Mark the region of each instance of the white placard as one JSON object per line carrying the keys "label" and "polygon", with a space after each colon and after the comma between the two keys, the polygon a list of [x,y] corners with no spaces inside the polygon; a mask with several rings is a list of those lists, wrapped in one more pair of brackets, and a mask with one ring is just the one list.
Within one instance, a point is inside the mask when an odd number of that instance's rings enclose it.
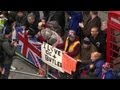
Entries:
{"label": "white placard", "polygon": [[44,42],[43,43],[41,49],[42,57],[42,61],[52,67],[62,72],[63,72],[62,67],[62,51],[54,47],[53,47],[50,45]]}

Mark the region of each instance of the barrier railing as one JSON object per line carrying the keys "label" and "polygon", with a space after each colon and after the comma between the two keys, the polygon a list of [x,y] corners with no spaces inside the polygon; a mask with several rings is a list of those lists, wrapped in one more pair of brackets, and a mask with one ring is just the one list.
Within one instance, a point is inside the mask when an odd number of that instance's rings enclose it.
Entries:
{"label": "barrier railing", "polygon": [[[62,63],[63,61],[63,55],[65,54],[62,54],[62,51],[54,47],[54,48],[50,45],[44,42],[45,43],[42,43],[38,42],[36,38],[30,38],[26,37],[24,33],[22,33],[23,31],[19,29],[17,32],[17,35],[16,35],[19,41],[18,49],[16,50],[19,52],[16,52],[16,55],[20,56],[21,58],[30,63],[34,66],[39,69],[41,68],[41,62],[45,62],[43,63],[47,64],[47,68],[46,73],[47,73],[46,77],[48,78],[48,76],[50,76],[55,79],[57,79],[57,77],[56,77],[49,72],[48,67],[51,67],[57,70],[62,72],[66,71],[71,72],[73,68],[72,66],[72,69],[69,65],[69,67],[71,71],[67,70],[67,67],[64,67],[68,65],[66,63],[66,65]],[[64,60],[64,63],[70,61],[68,60]],[[74,59],[70,58],[68,59],[72,59],[72,60]]]}

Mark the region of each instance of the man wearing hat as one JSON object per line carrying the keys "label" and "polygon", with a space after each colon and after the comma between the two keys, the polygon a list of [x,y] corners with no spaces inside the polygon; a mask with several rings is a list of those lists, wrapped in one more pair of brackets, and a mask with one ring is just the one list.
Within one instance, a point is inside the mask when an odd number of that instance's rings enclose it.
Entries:
{"label": "man wearing hat", "polygon": [[[71,30],[69,30],[69,32],[65,42],[62,44],[57,45],[57,48],[62,49],[63,49],[63,53],[66,53],[67,54],[76,60],[80,59],[80,43],[79,39],[76,35],[75,31]],[[66,74],[68,73],[60,73],[60,77],[63,79],[70,78],[75,78],[76,74],[76,72],[71,75]]]}
{"label": "man wearing hat", "polygon": [[63,46],[63,53],[65,53],[72,57],[73,58],[77,60],[78,59],[80,59],[80,44],[79,39],[76,35],[75,31],[71,30],[70,30],[67,38],[65,42],[65,43],[60,45],[60,44],[56,47],[58,48],[62,48]]}
{"label": "man wearing hat", "polygon": [[89,63],[90,57],[92,52],[93,52],[97,51],[96,47],[90,42],[89,38],[85,37],[81,46],[81,50],[80,55],[81,59],[80,57],[82,63],[86,64]]}
{"label": "man wearing hat", "polygon": [[91,53],[96,51],[96,47],[90,42],[89,38],[85,37],[83,40],[80,51],[80,60],[76,60],[80,62],[77,63],[76,73],[75,71],[74,78],[79,79],[80,77],[80,69],[91,62],[90,57],[91,57]]}

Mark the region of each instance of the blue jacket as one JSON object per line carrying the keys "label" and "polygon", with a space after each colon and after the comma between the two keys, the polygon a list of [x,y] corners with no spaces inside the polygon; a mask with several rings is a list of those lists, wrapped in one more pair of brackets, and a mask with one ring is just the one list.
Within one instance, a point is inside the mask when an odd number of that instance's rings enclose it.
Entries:
{"label": "blue jacket", "polygon": [[102,65],[106,62],[102,59],[98,59],[100,60],[96,60],[95,62],[92,62],[84,68],[87,70],[87,71],[88,76],[90,71],[89,70],[89,65],[92,64],[96,67],[95,68],[94,73],[93,73],[95,77],[101,78],[102,70]]}
{"label": "blue jacket", "polygon": [[68,15],[72,17],[71,18],[69,21],[68,29],[70,30],[71,29],[75,31],[76,33],[80,33],[80,30],[78,30],[79,26],[79,22],[82,22],[83,20],[83,16],[81,12],[71,11],[67,11]]}
{"label": "blue jacket", "polygon": [[105,62],[105,61],[101,59],[99,60],[98,60],[94,62],[95,66],[95,69],[96,67],[94,74],[96,75],[94,76],[100,77],[102,72],[102,66]]}
{"label": "blue jacket", "polygon": [[117,79],[116,75],[115,74],[112,70],[108,70],[105,74],[104,80],[105,79]]}

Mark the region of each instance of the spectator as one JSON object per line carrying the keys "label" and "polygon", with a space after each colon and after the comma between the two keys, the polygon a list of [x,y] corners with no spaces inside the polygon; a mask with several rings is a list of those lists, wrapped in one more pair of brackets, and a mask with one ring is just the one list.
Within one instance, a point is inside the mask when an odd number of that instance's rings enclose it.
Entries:
{"label": "spectator", "polygon": [[30,13],[27,17],[27,21],[25,25],[26,28],[24,29],[28,31],[28,35],[34,36],[34,35],[38,33],[38,29],[37,26],[38,28],[38,23],[35,19],[35,15],[32,13]]}
{"label": "spectator", "polygon": [[61,33],[62,37],[64,35],[65,21],[65,15],[64,11],[50,11],[49,14],[48,21],[46,22],[55,21],[58,23],[59,26],[60,24],[61,30],[62,35]]}
{"label": "spectator", "polygon": [[16,11],[8,11],[8,19],[14,18],[15,20],[16,15]]}
{"label": "spectator", "polygon": [[24,26],[27,20],[27,12],[23,11],[18,11],[16,17],[16,27]]}
{"label": "spectator", "polygon": [[5,17],[6,18],[8,19],[8,14],[9,16],[8,11],[2,11],[1,14],[3,14]]}
{"label": "spectator", "polygon": [[62,32],[63,34],[61,26],[59,25],[57,21],[49,21],[51,22],[47,22],[47,24],[48,28],[49,28],[54,31],[60,36],[62,37],[62,35],[63,37]]}
{"label": "spectator", "polygon": [[7,21],[7,19],[4,14],[1,14],[0,17],[0,32],[2,35],[4,27]]}
{"label": "spectator", "polygon": [[68,24],[69,22],[68,29],[70,30],[74,30],[78,36],[80,36],[79,23],[83,22],[83,17],[81,12],[77,11],[69,11],[67,12],[69,16],[69,20]]}
{"label": "spectator", "polygon": [[[68,37],[67,37],[65,42],[61,44],[59,44],[58,43],[57,48],[62,49],[63,49],[63,53],[66,53],[67,54],[76,60],[79,59],[80,59],[80,43],[79,39],[76,35],[74,30],[69,30],[69,32]],[[76,74],[78,75],[78,72],[73,73],[72,75],[70,75],[66,73],[59,73],[60,77],[63,79],[68,79],[69,77],[69,79],[73,78],[76,79],[76,77],[77,79]]]}
{"label": "spectator", "polygon": [[110,63],[106,62],[107,63],[103,64],[102,68],[102,72],[101,77],[103,79],[117,79],[116,75],[115,74],[117,73],[114,73],[110,65]]}
{"label": "spectator", "polygon": [[48,43],[53,46],[56,47],[58,45],[63,43],[63,41],[61,37],[55,32],[48,28],[44,29],[41,31],[41,33],[43,37],[47,42]]}
{"label": "spectator", "polygon": [[91,30],[90,41],[91,41],[94,46],[95,44],[95,48],[96,47],[98,52],[102,53],[102,54],[105,59],[106,49],[106,35],[97,28],[99,27],[94,26],[96,27],[92,27]]}
{"label": "spectator", "polygon": [[105,32],[107,31],[107,22],[105,21],[103,21],[101,26],[101,30]]}
{"label": "spectator", "polygon": [[107,28],[108,30],[107,26],[107,22],[105,21],[103,21],[101,27],[101,32],[106,35],[104,36],[107,37]]}
{"label": "spectator", "polygon": [[89,38],[86,37],[86,39],[85,37],[81,46],[80,59],[82,64],[88,64],[91,56],[91,53],[97,51],[96,47],[90,42]]}
{"label": "spectator", "polygon": [[70,29],[69,34],[65,42],[66,43],[64,43],[60,45],[61,44],[57,45],[57,48],[61,48],[62,49],[63,47],[64,52],[62,52],[67,54],[76,60],[79,59],[80,59],[80,43],[78,38],[75,34],[75,31],[71,30]]}
{"label": "spectator", "polygon": [[11,30],[7,30],[4,35],[4,39],[6,39],[3,43],[2,45],[5,56],[4,59],[5,59],[3,63],[3,66],[5,70],[4,74],[1,76],[1,79],[8,79],[9,74],[10,72],[10,68],[13,60],[13,56],[14,56],[17,44],[16,42],[10,40],[12,36],[12,34]]}
{"label": "spectator", "polygon": [[104,65],[104,59],[101,59],[101,53],[97,52],[93,52],[92,54],[91,52],[91,60],[90,58],[91,62],[90,61],[89,65],[85,66],[86,71],[87,69],[86,78],[92,79],[90,78],[101,78],[102,68],[103,63]]}
{"label": "spectator", "polygon": [[43,37],[41,33],[42,30],[46,28],[47,28],[47,26],[45,20],[43,19],[44,20],[40,20],[42,21],[38,23],[38,29],[39,31],[35,36],[39,42],[40,40],[41,44],[42,42],[46,42],[46,41]]}
{"label": "spectator", "polygon": [[39,22],[40,20],[40,15],[39,11],[28,11],[28,15],[31,14],[33,14],[35,17],[35,21]]}
{"label": "spectator", "polygon": [[40,22],[38,24],[38,29],[41,30],[47,28],[48,26],[46,22],[45,18],[42,18]]}
{"label": "spectator", "polygon": [[89,19],[88,20],[84,25],[80,23],[79,26],[83,28],[83,33],[85,37],[88,37],[90,35],[90,31],[93,26],[97,26],[100,31],[101,27],[101,20],[98,15],[98,12],[96,11],[90,11],[90,14],[91,18]]}
{"label": "spectator", "polygon": [[90,11],[83,11],[83,19],[84,25],[88,20],[89,18],[90,20]]}
{"label": "spectator", "polygon": [[8,30],[9,31],[10,29],[12,33],[13,29],[13,25],[15,24],[15,18],[11,17],[9,17],[7,22],[6,23],[5,28],[4,26],[3,34]]}

